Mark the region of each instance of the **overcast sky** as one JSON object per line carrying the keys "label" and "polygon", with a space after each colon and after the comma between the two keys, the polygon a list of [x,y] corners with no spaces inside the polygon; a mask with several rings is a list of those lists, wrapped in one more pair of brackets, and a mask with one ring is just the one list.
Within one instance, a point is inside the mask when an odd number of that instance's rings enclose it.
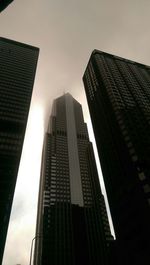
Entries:
{"label": "overcast sky", "polygon": [[31,44],[40,48],[40,53],[33,94],[32,101],[22,156],[13,206],[6,247],[3,265],[14,265],[18,264],[25,265],[29,264],[29,260],[31,241],[34,236],[35,231],[36,213],[41,153],[44,130],[46,129],[53,99],[61,95],[65,92],[69,92],[83,105],[85,120],[90,128],[90,121],[82,81],[82,77],[90,55],[94,48],[146,64],[150,64],[150,43],[149,28],[150,0],[88,0],[15,0],[4,12],[0,14],[0,36],[26,43]]}

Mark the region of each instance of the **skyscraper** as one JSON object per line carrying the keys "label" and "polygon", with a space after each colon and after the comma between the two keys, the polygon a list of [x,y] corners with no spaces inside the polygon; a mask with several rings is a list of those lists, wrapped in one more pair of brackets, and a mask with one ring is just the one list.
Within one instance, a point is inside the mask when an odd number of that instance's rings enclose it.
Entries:
{"label": "skyscraper", "polygon": [[50,264],[57,265],[78,265],[83,264],[90,265],[107,264],[107,259],[109,243],[112,239],[111,235],[103,196],[100,188],[96,166],[91,142],[89,140],[87,129],[87,125],[84,123],[82,109],[81,105],[69,94],[65,94],[54,101],[47,134],[46,133],[43,154],[39,198],[37,223],[34,265],[46,265]]}
{"label": "skyscraper", "polygon": [[105,183],[112,217],[119,251],[122,260],[121,264],[147,265],[150,264],[149,258],[150,244],[150,150],[150,67],[125,59],[99,51],[95,50],[92,54],[85,72],[83,79],[95,135]]}
{"label": "skyscraper", "polygon": [[11,208],[13,198],[17,175],[21,154],[24,137],[26,126],[30,103],[36,68],[39,50],[39,49],[22,43],[2,38],[0,38],[0,264],[1,264],[7,231]]}

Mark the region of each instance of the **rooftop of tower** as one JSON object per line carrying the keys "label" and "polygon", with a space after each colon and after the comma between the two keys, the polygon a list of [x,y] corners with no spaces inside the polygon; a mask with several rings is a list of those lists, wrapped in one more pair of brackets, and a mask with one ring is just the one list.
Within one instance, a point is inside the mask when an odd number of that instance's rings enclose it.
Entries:
{"label": "rooftop of tower", "polygon": [[31,45],[29,44],[24,43],[17,41],[9,39],[2,37],[0,37],[0,41],[7,43],[13,44],[18,46],[22,46],[22,47],[35,50],[39,51],[39,48]]}
{"label": "rooftop of tower", "polygon": [[110,54],[106,52],[98,50],[99,49],[94,49],[91,54],[90,58],[87,65],[87,67],[92,57],[98,54],[101,55],[99,54],[103,55],[102,54],[106,56],[111,57],[111,58],[119,60],[133,64],[137,64],[135,65],[145,68],[147,68],[149,71],[150,67],[150,66],[146,65],[143,64],[129,59],[121,57],[116,55]]}

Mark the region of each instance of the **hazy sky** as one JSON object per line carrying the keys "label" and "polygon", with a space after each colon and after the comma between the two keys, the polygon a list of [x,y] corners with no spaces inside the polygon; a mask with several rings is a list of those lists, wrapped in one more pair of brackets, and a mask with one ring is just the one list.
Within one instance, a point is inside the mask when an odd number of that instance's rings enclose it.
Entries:
{"label": "hazy sky", "polygon": [[51,109],[52,100],[65,92],[69,92],[83,105],[85,117],[85,121],[90,125],[89,116],[82,81],[82,77],[91,52],[95,48],[140,62],[146,64],[150,64],[150,43],[149,28],[150,0],[80,0],[15,0],[4,12],[0,14],[0,36],[12,39],[34,45],[40,48],[40,54],[36,76],[29,119],[18,178],[10,224],[3,265],[14,265],[18,264],[25,265],[29,264],[29,259],[31,242],[35,232],[36,212],[40,166],[40,160],[44,130],[47,126],[48,119]]}

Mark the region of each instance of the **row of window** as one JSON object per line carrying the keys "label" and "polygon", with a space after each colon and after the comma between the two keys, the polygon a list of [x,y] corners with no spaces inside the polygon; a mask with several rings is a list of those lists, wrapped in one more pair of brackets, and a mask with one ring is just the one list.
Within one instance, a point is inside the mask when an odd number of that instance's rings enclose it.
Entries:
{"label": "row of window", "polygon": [[8,121],[12,121],[18,123],[24,123],[24,119],[23,121],[24,117],[18,117],[18,118],[15,116],[11,115],[11,118],[9,114],[6,115],[5,111],[4,113],[0,111],[0,120],[6,121],[10,122]]}
{"label": "row of window", "polygon": [[[23,113],[18,112],[14,109],[1,108],[1,105],[0,108],[0,119],[5,120],[14,119],[12,120],[16,119],[19,120],[25,118],[26,114],[25,112]],[[5,109],[6,110],[1,110],[1,109]]]}
{"label": "row of window", "polygon": [[4,143],[11,144],[15,144],[20,145],[21,143],[21,141],[19,140],[8,138],[1,138],[0,136],[0,145],[1,143],[6,144]]}
{"label": "row of window", "polygon": [[2,100],[2,101],[11,102],[9,103],[14,103],[14,104],[19,106],[20,104],[23,109],[24,107],[24,106],[28,105],[28,97],[25,98],[24,96],[20,95],[17,94],[17,95],[12,94],[15,92],[9,94],[7,90],[7,94],[2,91],[0,87],[0,96]]}
{"label": "row of window", "polygon": [[15,82],[15,80],[11,80],[13,81],[11,82],[7,80],[6,81],[6,76],[4,79],[0,79],[0,85],[1,87],[5,87],[6,88],[5,91],[7,90],[10,91],[8,90],[13,91],[17,91],[18,94],[27,95],[31,93],[32,86],[29,86],[29,82],[28,84],[22,83],[21,85],[20,82]]}
{"label": "row of window", "polygon": [[4,150],[9,150],[16,151],[20,150],[20,146],[16,145],[10,145],[4,144],[0,144],[0,151],[1,149]]}
{"label": "row of window", "polygon": [[19,103],[15,104],[17,103],[13,100],[12,102],[12,100],[10,101],[6,99],[2,99],[4,100],[0,101],[0,109],[5,110],[5,109],[8,110],[6,109],[11,108],[18,111],[19,112],[24,113],[25,111],[25,106],[22,104],[17,104]]}
{"label": "row of window", "polygon": [[0,137],[5,137],[14,139],[18,139],[18,140],[22,138],[19,134],[10,133],[4,132],[0,132]]}

